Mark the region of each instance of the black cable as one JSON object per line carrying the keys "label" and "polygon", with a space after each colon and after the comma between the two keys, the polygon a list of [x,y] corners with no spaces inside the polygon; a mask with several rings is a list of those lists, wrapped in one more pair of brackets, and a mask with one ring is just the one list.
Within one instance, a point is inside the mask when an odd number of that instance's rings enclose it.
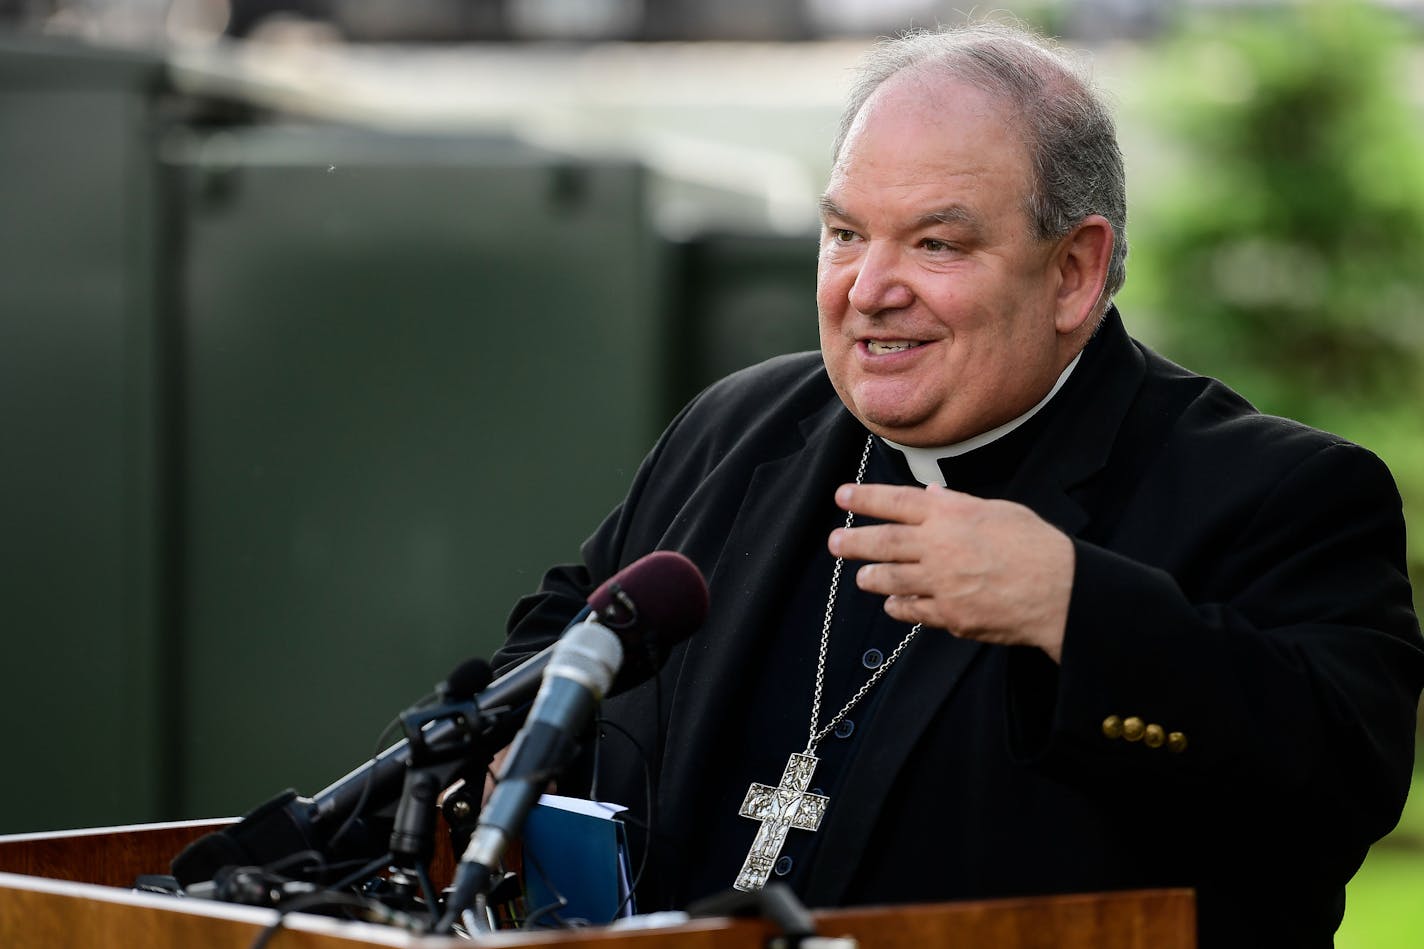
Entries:
{"label": "black cable", "polygon": [[620,733],[633,747],[643,765],[647,820],[643,825],[645,840],[637,871],[629,886],[628,892],[615,910],[614,919],[619,918],[634,896],[646,870],[655,826],[655,806],[654,785],[650,763],[647,754],[641,745],[627,729],[610,720],[597,719],[596,726],[610,726]]}
{"label": "black cable", "polygon": [[343,906],[361,909],[375,916],[377,921],[392,924],[399,924],[408,929],[410,918],[393,910],[376,900],[352,894],[329,891],[320,891],[296,897],[278,908],[276,920],[259,932],[249,949],[264,949],[281,928],[288,914],[322,906]]}
{"label": "black cable", "polygon": [[[533,871],[538,874],[553,896],[556,902],[528,911],[519,928],[526,930],[531,929],[538,920],[545,916],[552,916],[560,928],[573,928],[571,924],[558,915],[558,911],[567,906],[568,901],[550,879],[533,852],[525,848],[522,855],[524,860],[532,865]],[[526,883],[525,892],[527,900],[528,888]]]}
{"label": "black cable", "polygon": [[[618,919],[634,896],[646,870],[656,825],[655,816],[656,801],[655,782],[652,776],[654,770],[646,751],[628,730],[607,719],[599,718],[595,726],[611,726],[625,737],[633,747],[643,765],[645,782],[646,822],[628,816],[621,819],[641,828],[644,833],[644,844],[638,867],[627,893],[615,912],[614,919]],[[655,721],[661,731],[662,709],[661,676],[655,647],[651,642],[646,644],[647,654],[646,659],[655,672],[653,677]],[[589,799],[598,800],[597,787],[600,772],[599,763],[601,740],[596,735],[594,751]],[[656,773],[661,771],[661,754]],[[657,747],[660,752],[663,744],[658,742]]]}
{"label": "black cable", "polygon": [[532,930],[536,922],[546,916],[551,916],[557,924],[557,928],[564,929],[570,929],[577,928],[569,921],[565,920],[557,912],[567,906],[567,900],[560,897],[557,901],[538,908],[527,915],[519,929],[527,931]]}
{"label": "black cable", "polygon": [[[328,889],[308,893],[297,896],[277,907],[279,915],[273,923],[260,932],[250,949],[264,949],[282,925],[286,914],[320,906],[343,906],[360,908],[375,916],[377,921],[413,929],[413,918],[393,910],[378,900],[353,893],[341,892],[348,887],[373,875],[385,866],[393,858],[389,852],[369,862]],[[422,865],[421,869],[421,885],[426,888],[427,902],[431,899],[433,888]],[[278,883],[300,882],[272,873]],[[284,863],[301,854],[287,856],[277,863]],[[356,861],[346,861],[332,866],[346,866]]]}
{"label": "black cable", "polygon": [[598,786],[600,771],[601,750],[603,735],[598,729],[603,723],[603,719],[595,719],[595,729],[591,767],[591,778],[588,796],[590,800],[598,801]]}
{"label": "black cable", "polygon": [[373,875],[390,863],[394,856],[388,852],[364,865],[360,869],[344,878],[328,888],[333,891],[340,891],[360,881]]}
{"label": "black cable", "polygon": [[653,653],[656,647],[650,642],[648,647],[655,671],[653,678],[655,739],[654,748],[656,759],[650,762],[647,754],[629,734],[628,738],[644,763],[645,773],[645,792],[647,800],[647,824],[644,830],[644,848],[634,882],[630,884],[629,901],[633,898],[647,867],[657,826],[655,815],[659,781],[662,771],[662,759],[667,737],[662,732],[664,718],[661,669]]}
{"label": "black cable", "polygon": [[324,869],[329,872],[336,872],[350,868],[360,866],[366,866],[369,864],[362,858],[357,857],[330,863],[324,863]]}
{"label": "black cable", "polygon": [[332,869],[332,865],[327,864],[327,855],[321,851],[314,849],[308,849],[289,854],[263,866],[263,870],[276,875],[281,875],[286,868],[300,860],[310,858],[315,868],[322,871]]}

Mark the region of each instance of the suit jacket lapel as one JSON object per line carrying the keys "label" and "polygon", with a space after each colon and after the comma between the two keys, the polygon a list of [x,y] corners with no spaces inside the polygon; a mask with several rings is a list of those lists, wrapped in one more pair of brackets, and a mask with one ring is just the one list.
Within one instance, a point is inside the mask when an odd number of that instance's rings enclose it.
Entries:
{"label": "suit jacket lapel", "polygon": [[1097,506],[1082,488],[1107,467],[1126,417],[1142,385],[1147,361],[1126,333],[1115,308],[1108,315],[1063,394],[1065,399],[1057,414],[1058,422],[1034,445],[1005,496],[1033,509],[1038,515],[1071,536],[1078,536],[1097,514]]}
{"label": "suit jacket lapel", "polygon": [[688,642],[677,677],[664,752],[664,774],[680,778],[659,788],[660,823],[672,830],[695,820],[701,760],[709,748],[717,747],[724,717],[720,712],[750,663],[756,662],[766,619],[800,565],[796,559],[806,532],[806,526],[831,499],[835,486],[851,478],[856,448],[867,435],[858,422],[836,400],[799,423],[801,442],[783,455],[756,467],[709,581],[716,618]]}

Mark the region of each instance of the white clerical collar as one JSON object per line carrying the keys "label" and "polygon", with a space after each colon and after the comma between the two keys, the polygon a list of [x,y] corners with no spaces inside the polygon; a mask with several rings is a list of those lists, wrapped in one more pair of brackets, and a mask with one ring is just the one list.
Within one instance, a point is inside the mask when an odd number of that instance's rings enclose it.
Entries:
{"label": "white clerical collar", "polygon": [[923,485],[936,484],[945,487],[946,481],[939,465],[941,459],[959,456],[983,447],[1003,437],[1021,426],[1041,410],[1062,387],[1080,360],[1082,354],[1081,350],[1062,372],[1051,389],[1037,404],[1021,415],[988,431],[951,445],[928,448],[921,448],[901,445],[890,440],[882,438],[885,443],[903,453],[915,478]]}

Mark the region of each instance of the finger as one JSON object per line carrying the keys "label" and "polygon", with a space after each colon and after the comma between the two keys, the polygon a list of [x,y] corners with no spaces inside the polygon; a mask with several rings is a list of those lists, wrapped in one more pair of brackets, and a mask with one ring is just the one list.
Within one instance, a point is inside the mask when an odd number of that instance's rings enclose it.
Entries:
{"label": "finger", "polygon": [[887,615],[896,620],[912,624],[921,623],[931,626],[939,626],[939,621],[933,611],[933,601],[926,597],[896,595],[887,597],[883,608]]}
{"label": "finger", "polygon": [[922,547],[917,537],[917,528],[894,523],[850,528],[836,528],[828,538],[828,547],[833,555],[853,560],[900,562],[913,562],[921,559]]}
{"label": "finger", "polygon": [[923,571],[917,564],[874,563],[865,565],[857,570],[856,577],[857,586],[868,592],[896,596],[910,596],[925,595],[929,593]]}
{"label": "finger", "polygon": [[926,493],[922,488],[875,484],[856,485],[846,483],[838,489],[835,496],[836,502],[842,509],[882,520],[907,524],[917,524],[924,521],[929,505]]}

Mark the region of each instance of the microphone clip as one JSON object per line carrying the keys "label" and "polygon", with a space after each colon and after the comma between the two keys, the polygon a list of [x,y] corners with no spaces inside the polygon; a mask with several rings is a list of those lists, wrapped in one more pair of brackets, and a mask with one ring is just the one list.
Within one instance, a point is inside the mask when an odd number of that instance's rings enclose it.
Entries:
{"label": "microphone clip", "polygon": [[[431,706],[413,708],[401,713],[399,719],[403,733],[408,742],[411,766],[416,767],[446,762],[468,756],[480,744],[479,739],[488,729],[489,723],[484,712],[472,701],[442,703]],[[452,727],[432,729],[437,723],[447,723]]]}
{"label": "microphone clip", "polygon": [[615,580],[609,582],[605,590],[610,602],[596,614],[600,624],[612,630],[625,631],[636,629],[640,621],[639,611],[636,603],[620,583]]}

